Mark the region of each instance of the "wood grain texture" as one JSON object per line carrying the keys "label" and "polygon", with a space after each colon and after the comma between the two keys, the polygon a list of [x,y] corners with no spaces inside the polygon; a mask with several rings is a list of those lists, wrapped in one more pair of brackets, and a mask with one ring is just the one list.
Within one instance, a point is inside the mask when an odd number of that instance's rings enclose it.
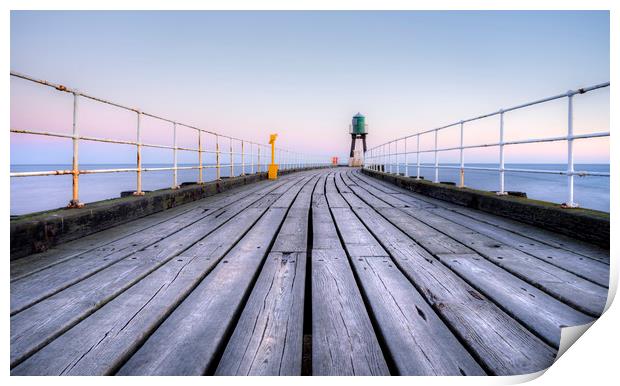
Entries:
{"label": "wood grain texture", "polygon": [[[234,216],[263,197],[263,191],[245,196],[231,202],[226,206],[209,214],[200,208],[185,213],[143,231],[121,239],[94,250],[44,269],[11,283],[11,314],[14,314],[80,281],[85,279],[123,259],[128,258],[133,253],[141,250],[174,235],[182,230],[180,237],[185,237],[184,233],[193,233],[192,229],[204,229],[208,232],[218,225]],[[288,189],[293,182],[276,184],[278,189],[284,187]],[[274,191],[273,185],[267,192]]]}
{"label": "wood grain texture", "polygon": [[[235,188],[216,195],[207,197],[201,200],[153,214],[79,239],[58,245],[45,252],[31,255],[11,261],[11,282],[16,280],[87,252],[92,252],[96,249],[124,239],[160,223],[173,220],[173,218],[195,209],[201,209],[205,215],[230,204],[259,190],[272,189],[271,183],[265,181],[261,181],[254,184]],[[293,177],[288,175],[283,180],[289,180]]]}
{"label": "wood grain texture", "polygon": [[11,261],[11,375],[81,375],[138,374],[299,375],[303,369],[316,375],[523,374],[547,368],[555,357],[561,327],[591,322],[599,311],[607,292],[608,252],[527,225],[419,195],[346,167],[289,174],[275,181],[264,181],[164,211],[57,247],[45,253]]}
{"label": "wood grain texture", "polygon": [[350,174],[363,181],[365,186],[369,186],[381,189],[385,192],[397,192],[398,198],[410,200],[412,204],[416,203],[421,206],[445,208],[454,212],[462,214],[477,220],[514,233],[532,240],[566,251],[575,253],[598,260],[605,263],[609,263],[609,250],[598,246],[581,241],[573,239],[565,235],[559,234],[511,219],[475,210],[444,201],[421,195],[399,187],[384,181],[368,177],[358,171],[354,171]]}
{"label": "wood grain texture", "polygon": [[[308,216],[311,204],[312,192],[317,181],[314,177],[303,187],[295,199],[278,233],[264,265],[219,363],[215,375],[301,375],[306,265],[308,238]],[[288,196],[284,195],[280,198],[285,200]]]}
{"label": "wood grain texture", "polygon": [[378,253],[371,255],[358,254],[349,247],[360,243],[361,238],[367,243],[379,244],[361,223],[350,208],[332,208],[333,217],[345,244],[345,248],[351,257],[351,262],[359,279],[359,284],[377,323],[378,328],[397,370],[400,375],[479,375],[484,374],[483,370],[426,302],[420,294],[394,264],[388,254],[378,245],[373,246]]}
{"label": "wood grain texture", "polygon": [[459,255],[452,254],[448,255],[438,255],[439,260],[451,268],[478,290],[498,304],[509,314],[556,348],[559,348],[561,328],[569,326],[581,325],[592,322],[593,318],[577,311],[545,293],[521,280],[476,254],[469,254]]}
{"label": "wood grain texture", "polygon": [[448,268],[435,260],[433,256],[384,218],[369,205],[364,208],[353,208],[355,212],[407,276],[420,290],[430,304],[451,325],[452,329],[468,346],[485,366],[494,374],[511,374],[535,372],[550,366],[555,357],[555,351],[548,346],[477,291]]}
{"label": "wood grain texture", "polygon": [[[525,281],[555,297],[568,305],[592,316],[598,316],[602,311],[606,302],[608,289],[603,286],[598,285],[571,272],[502,243],[472,229],[453,222],[448,219],[423,210],[411,208],[399,208],[404,212],[464,245]],[[555,257],[549,254],[548,259],[552,259]],[[366,191],[360,194],[371,194]],[[598,270],[599,274],[604,270]],[[597,263],[591,260],[590,263]],[[360,192],[364,191],[360,187]]]}
{"label": "wood grain texture", "polygon": [[[11,317],[11,365],[15,365],[30,355],[45,344],[72,326],[160,266],[197,243],[194,247],[201,248],[205,244],[222,242],[209,240],[198,242],[203,238],[229,220],[231,216],[253,203],[240,201],[227,212],[215,213],[185,228],[174,237],[164,239],[110,266],[22,311]],[[268,195],[254,202],[273,202],[275,197]],[[233,224],[244,226],[244,222]]]}
{"label": "wood grain texture", "polygon": [[321,178],[313,195],[312,221],[313,225],[313,249],[311,254],[312,318],[312,375],[389,375],[389,370],[387,365],[347,257],[339,239],[331,214],[325,200],[325,179]]}
{"label": "wood grain texture", "polygon": [[[234,327],[253,283],[254,278],[266,257],[269,248],[285,218],[288,208],[282,207],[286,202],[278,201],[279,207],[270,207],[257,223],[180,305],[172,313],[121,368],[118,374],[125,375],[202,375],[211,367],[217,365],[218,352],[224,348],[226,336]],[[299,192],[303,185],[294,185],[290,190]],[[295,196],[287,194],[289,207]],[[281,192],[283,198],[289,190]]]}

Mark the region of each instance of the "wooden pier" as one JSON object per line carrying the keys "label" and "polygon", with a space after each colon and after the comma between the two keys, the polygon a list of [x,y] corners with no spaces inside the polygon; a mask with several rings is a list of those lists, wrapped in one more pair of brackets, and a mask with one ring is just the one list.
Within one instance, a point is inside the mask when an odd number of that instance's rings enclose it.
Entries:
{"label": "wooden pier", "polygon": [[368,176],[353,168],[331,168],[290,173],[274,181],[261,181],[138,219],[11,262],[11,374],[21,375],[507,375],[531,373],[550,367],[558,351],[561,327],[588,323],[600,315],[607,299],[609,272],[609,250],[505,218],[420,195]]}

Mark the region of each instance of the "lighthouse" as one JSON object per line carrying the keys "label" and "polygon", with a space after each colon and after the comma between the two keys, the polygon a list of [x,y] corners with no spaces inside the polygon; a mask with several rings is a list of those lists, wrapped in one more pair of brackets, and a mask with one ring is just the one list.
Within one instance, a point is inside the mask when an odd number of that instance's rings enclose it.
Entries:
{"label": "lighthouse", "polygon": [[[351,145],[349,162],[349,166],[361,166],[363,163],[363,155],[367,149],[366,143],[367,127],[364,116],[358,112],[355,116],[353,116],[349,131],[351,136]],[[362,139],[363,150],[356,150],[356,145],[357,139]]]}

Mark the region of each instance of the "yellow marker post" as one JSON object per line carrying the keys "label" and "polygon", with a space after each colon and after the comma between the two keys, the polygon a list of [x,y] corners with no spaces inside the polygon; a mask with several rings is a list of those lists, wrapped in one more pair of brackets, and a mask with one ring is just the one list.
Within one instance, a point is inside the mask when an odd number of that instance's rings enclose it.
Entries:
{"label": "yellow marker post", "polygon": [[271,146],[271,163],[268,167],[268,179],[273,180],[277,179],[278,171],[278,166],[275,162],[275,141],[277,137],[277,134],[271,134],[270,137],[269,143]]}

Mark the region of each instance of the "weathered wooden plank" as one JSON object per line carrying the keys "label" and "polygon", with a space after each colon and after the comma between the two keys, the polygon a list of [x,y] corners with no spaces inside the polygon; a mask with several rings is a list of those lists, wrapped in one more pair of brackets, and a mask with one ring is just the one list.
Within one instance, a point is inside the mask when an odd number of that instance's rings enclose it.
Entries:
{"label": "weathered wooden plank", "polygon": [[182,214],[196,208],[192,206],[183,208],[179,207],[169,210],[144,217],[88,236],[59,245],[45,252],[30,255],[11,261],[10,267],[11,273],[11,281],[17,280],[89,251],[93,251],[110,243],[138,232]]}
{"label": "weathered wooden plank", "polygon": [[212,229],[252,204],[268,193],[281,188],[286,189],[290,188],[294,182],[288,182],[275,185],[246,196],[208,215],[201,209],[191,211],[154,226],[142,232],[134,234],[95,250],[58,264],[11,283],[11,315],[15,314],[52,295],[112,265],[136,252],[174,235],[182,230],[185,234],[188,228],[195,229]]}
{"label": "weathered wooden plank", "polygon": [[[86,252],[92,252],[96,249],[120,240],[162,222],[169,221],[178,216],[197,208],[202,208],[205,215],[215,210],[231,204],[233,202],[272,185],[265,180],[248,186],[238,187],[216,195],[207,197],[201,200],[153,214],[88,236],[83,238],[58,245],[46,252],[31,255],[11,261],[11,282]],[[287,175],[283,180],[290,179]]]}
{"label": "weathered wooden plank", "polygon": [[325,198],[325,179],[320,179],[313,196],[312,216],[313,232],[313,249],[311,255],[312,337],[312,375],[388,375],[389,371],[364,303],[346,254],[341,244]]}
{"label": "weathered wooden plank", "polygon": [[[223,215],[206,221],[200,221],[191,225],[173,237],[165,239],[125,259],[54,295],[11,317],[11,364],[15,365],[97,309],[162,264],[194,245],[188,252],[209,249],[222,244],[222,240],[208,238],[198,241],[229,220],[227,216]],[[252,205],[260,207],[245,209],[246,216],[239,216],[251,224],[256,219],[251,215],[255,212],[261,214],[268,205],[274,202],[278,195],[267,195]],[[134,275],[119,280],[116,265],[133,267],[139,265],[145,259],[147,268],[143,271],[129,270]],[[227,231],[232,232],[228,237],[233,241],[235,235],[241,234],[248,223],[243,221],[233,221]],[[239,212],[231,210],[229,214],[235,214]],[[265,203],[262,207],[257,203]],[[151,257],[156,255],[157,259]]]}
{"label": "weathered wooden plank", "polygon": [[416,242],[434,255],[439,254],[463,254],[474,253],[470,248],[427,225],[411,216],[403,215],[403,212],[397,208],[378,208],[377,210],[379,213]]}
{"label": "weathered wooden plank", "polygon": [[[353,176],[362,180],[367,184],[377,188],[385,188],[399,192],[405,197],[423,206],[426,205],[430,207],[442,207],[496,227],[504,229],[530,239],[558,248],[598,260],[605,263],[609,263],[609,251],[598,246],[570,238],[570,237],[539,228],[503,217],[467,208],[462,206],[414,193],[384,181],[369,177],[358,171],[354,171]],[[399,198],[404,198],[399,195]]]}
{"label": "weathered wooden plank", "polygon": [[[565,270],[510,247],[502,244],[479,233],[471,233],[470,229],[454,223],[438,216],[417,216],[418,219],[467,246],[473,250],[516,276],[575,308],[592,316],[598,316],[602,311],[606,302],[608,289],[598,285]],[[401,208],[409,214],[410,208]]]}
{"label": "weathered wooden plank", "polygon": [[222,258],[245,234],[265,212],[267,208],[249,208],[241,215],[236,217],[181,254],[171,260],[74,327],[15,368],[13,372],[17,374],[62,375],[102,375],[109,374],[122,365],[133,352],[182,300],[190,293]]}
{"label": "weathered wooden plank", "polygon": [[225,343],[227,333],[234,325],[235,316],[241,311],[243,299],[251,289],[252,279],[266,255],[268,247],[286,213],[286,208],[270,208],[267,212],[239,243],[235,246],[213,270],[153,333],[133,356],[119,370],[118,375],[202,375],[213,365],[219,351]]}
{"label": "weathered wooden plank", "polygon": [[254,287],[233,334],[225,350],[215,375],[301,375],[304,295],[306,259],[306,252],[270,252],[257,282]]}
{"label": "weathered wooden plank", "polygon": [[[290,208],[237,324],[223,354],[215,375],[301,375],[306,264],[308,237],[308,216],[313,190],[317,180],[313,178],[301,190]],[[285,194],[279,200],[286,199]]]}
{"label": "weathered wooden plank", "polygon": [[313,249],[312,257],[312,375],[389,375],[389,371],[355,280],[345,252],[341,249]]}
{"label": "weathered wooden plank", "polygon": [[561,328],[585,324],[591,322],[593,318],[579,312],[532,286],[519,279],[480,256],[476,254],[450,254],[448,255],[437,255],[438,259],[460,275],[474,287],[501,306],[505,311],[531,330],[535,332],[550,344],[557,348],[560,343]]}
{"label": "weathered wooden plank", "polygon": [[[398,373],[402,375],[480,375],[485,373],[481,368],[403,274],[394,265],[387,252],[383,251],[382,255],[366,256],[351,254],[350,246],[358,243],[360,232],[368,233],[365,239],[371,240],[372,236],[367,230],[354,225],[360,222],[350,208],[331,208],[338,229],[342,237],[366,299],[374,317],[376,324]],[[380,245],[376,245],[376,249],[381,249]]]}
{"label": "weathered wooden plank", "polygon": [[430,212],[485,235],[503,244],[526,253],[577,275],[591,281],[604,287],[608,287],[610,270],[609,265],[595,259],[590,258],[559,248],[552,247],[536,241],[488,224],[483,223],[460,214],[443,208],[431,209]]}
{"label": "weathered wooden plank", "polygon": [[330,207],[347,207],[349,206],[346,202],[338,192],[334,183],[334,177],[333,173],[326,177],[325,196],[328,202]]}
{"label": "weathered wooden plank", "polygon": [[[442,207],[426,208],[418,206],[417,209],[427,209],[429,213],[439,216],[473,230],[511,247],[543,260],[602,286],[607,287],[609,282],[609,266],[599,261],[563,249],[550,246],[540,242],[483,222]],[[396,207],[403,207],[404,201],[410,201],[404,194],[399,197],[406,199],[398,205],[393,205],[401,199],[389,195],[376,193],[379,191],[364,183],[363,189],[374,196],[378,197]],[[365,198],[366,202],[377,209],[381,208],[370,201]],[[425,212],[419,213],[422,217]]]}
{"label": "weathered wooden plank", "polygon": [[447,267],[439,263],[425,250],[369,206],[365,208],[353,208],[355,212],[407,276],[416,286],[439,314],[450,324],[452,329],[471,350],[476,353],[476,357],[494,374],[519,374],[537,371],[551,366],[556,352],[548,346],[469,285]]}
{"label": "weathered wooden plank", "polygon": [[399,208],[404,212],[458,241],[511,273],[573,307],[592,316],[599,316],[603,309],[607,298],[607,289],[570,272],[503,244],[471,229],[455,223],[447,219],[419,209],[407,208]]}
{"label": "weathered wooden plank", "polygon": [[[243,302],[251,289],[254,278],[266,257],[270,245],[274,239],[286,215],[288,207],[275,207],[269,209],[244,237],[180,305],[172,313],[121,368],[118,374],[181,375],[200,375],[217,365],[216,360],[220,351],[225,345],[228,332],[234,327],[236,319],[243,307]],[[301,190],[302,185],[295,185],[291,189]],[[288,195],[290,206],[295,197]],[[279,201],[278,205],[285,205],[285,202]]]}
{"label": "weathered wooden plank", "polygon": [[222,257],[252,226],[267,208],[261,205],[254,205],[259,207],[249,208],[199,242],[146,277],[73,328],[55,340],[14,369],[13,373],[34,374],[108,374],[118,368],[144,340],[153,329],[157,327],[168,314],[202,279]]}

